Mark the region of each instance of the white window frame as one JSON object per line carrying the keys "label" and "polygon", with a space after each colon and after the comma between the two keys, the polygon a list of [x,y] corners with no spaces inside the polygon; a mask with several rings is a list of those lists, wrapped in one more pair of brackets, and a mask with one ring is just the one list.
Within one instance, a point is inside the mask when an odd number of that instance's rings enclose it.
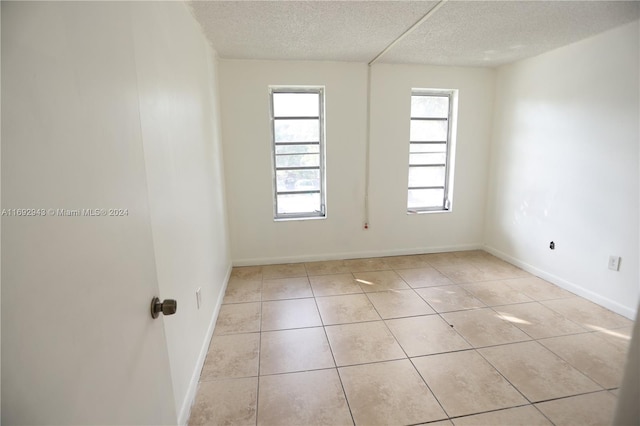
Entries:
{"label": "white window frame", "polygon": [[[322,219],[326,218],[326,184],[325,161],[325,101],[324,96],[325,90],[324,86],[269,86],[271,141],[273,185],[273,209],[275,221],[314,219]],[[309,118],[319,119],[319,142],[301,142],[300,145],[307,144],[319,144],[319,164],[317,168],[319,171],[319,190],[297,191],[290,191],[278,192],[277,179],[277,171],[284,169],[281,167],[277,167],[276,155],[276,146],[285,144],[275,142],[275,124],[277,120],[289,119],[311,119]],[[319,95],[319,117],[274,117],[274,93],[315,93]],[[312,212],[286,213],[278,213],[278,195],[287,193],[319,193],[320,199],[320,209]],[[314,165],[313,169],[317,169]]]}
{"label": "white window frame", "polygon": [[[424,96],[445,97],[449,97],[449,108],[447,120],[448,124],[447,137],[446,141],[429,142],[421,141],[413,141],[409,137],[409,171],[413,167],[425,167],[423,166],[411,165],[411,145],[416,144],[439,143],[445,145],[446,149],[445,162],[444,166],[445,170],[444,183],[442,187],[411,187],[407,180],[407,214],[413,214],[447,212],[452,211],[453,197],[453,185],[455,149],[457,118],[458,90],[448,89],[421,89],[413,88],[411,91],[411,99],[415,96]],[[408,204],[409,191],[419,189],[443,189],[443,197],[442,204],[438,206],[409,207]],[[428,118],[414,117],[410,109],[410,123],[414,120],[433,120],[436,118]]]}

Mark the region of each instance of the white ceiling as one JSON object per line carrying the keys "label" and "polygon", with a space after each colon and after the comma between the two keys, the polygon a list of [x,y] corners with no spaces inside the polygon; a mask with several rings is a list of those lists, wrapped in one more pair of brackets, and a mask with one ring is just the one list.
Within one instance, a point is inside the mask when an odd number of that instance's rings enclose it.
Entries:
{"label": "white ceiling", "polygon": [[[244,59],[313,60],[368,62],[433,8],[439,1],[226,1],[213,0],[191,2],[192,11],[211,43],[222,58]],[[640,1],[598,1],[594,0],[546,1],[449,0],[418,27],[379,60],[380,62],[492,67],[529,57],[566,45],[640,18]]]}

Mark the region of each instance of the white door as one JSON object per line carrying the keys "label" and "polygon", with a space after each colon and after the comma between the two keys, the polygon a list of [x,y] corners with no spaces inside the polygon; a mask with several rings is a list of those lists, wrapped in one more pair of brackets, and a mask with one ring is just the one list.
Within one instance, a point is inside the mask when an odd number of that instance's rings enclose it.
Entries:
{"label": "white door", "polygon": [[91,2],[2,2],[2,322],[2,424],[165,424],[177,421],[162,317],[153,321],[148,306],[158,290],[150,224],[141,135],[129,5]]}

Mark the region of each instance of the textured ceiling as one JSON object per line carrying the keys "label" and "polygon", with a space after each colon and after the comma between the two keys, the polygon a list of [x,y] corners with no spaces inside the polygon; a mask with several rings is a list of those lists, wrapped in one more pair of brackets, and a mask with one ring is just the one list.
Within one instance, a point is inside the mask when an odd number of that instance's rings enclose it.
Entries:
{"label": "textured ceiling", "polygon": [[384,57],[382,61],[406,63],[423,63],[449,65],[496,66],[536,55],[583,39],[639,18],[640,2],[585,1],[450,1],[437,11],[426,23],[415,30]]}
{"label": "textured ceiling", "polygon": [[218,54],[224,58],[329,60],[367,62],[431,9],[438,2],[358,1],[198,1],[191,3],[195,15]]}
{"label": "textured ceiling", "polygon": [[[320,60],[368,62],[433,8],[439,1],[191,1],[192,12],[221,58],[292,60]],[[640,1],[543,1],[471,1],[449,0],[428,19],[379,60],[382,62],[472,66],[496,66],[539,54],[588,37],[631,21],[640,18]]]}

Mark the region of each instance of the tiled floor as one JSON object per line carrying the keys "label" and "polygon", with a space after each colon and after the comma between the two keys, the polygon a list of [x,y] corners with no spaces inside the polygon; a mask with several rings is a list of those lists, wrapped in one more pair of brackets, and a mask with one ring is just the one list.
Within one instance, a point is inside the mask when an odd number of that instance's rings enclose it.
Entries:
{"label": "tiled floor", "polygon": [[630,338],[632,322],[481,251],[465,252],[235,268],[232,273],[202,374],[199,390],[189,423],[193,425],[348,425],[407,425],[429,423],[436,425],[603,425],[611,422]]}

